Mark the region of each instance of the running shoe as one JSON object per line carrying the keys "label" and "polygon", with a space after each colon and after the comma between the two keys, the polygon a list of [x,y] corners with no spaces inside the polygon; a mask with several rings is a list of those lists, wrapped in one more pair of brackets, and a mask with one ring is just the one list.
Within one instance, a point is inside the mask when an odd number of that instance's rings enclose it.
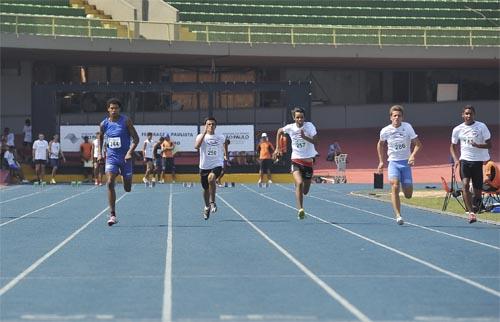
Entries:
{"label": "running shoe", "polygon": [[112,226],[118,222],[116,218],[116,215],[112,214],[111,214],[107,222],[108,226],[112,227],[110,226]]}
{"label": "running shoe", "polygon": [[211,202],[210,205],[210,211],[213,213],[217,212],[217,206],[215,202]]}
{"label": "running shoe", "polygon": [[99,181],[97,180],[96,179],[94,185],[97,185],[95,186],[99,185]]}
{"label": "running shoe", "polygon": [[149,182],[146,177],[143,177],[143,180],[142,180],[146,187],[147,187]]}
{"label": "running shoe", "polygon": [[272,180],[268,180],[268,184],[272,184],[273,183]]}
{"label": "running shoe", "polygon": [[305,212],[303,208],[301,208],[302,209],[299,209],[298,213],[298,217],[301,221],[302,220],[305,218]]}
{"label": "running shoe", "polygon": [[404,222],[401,216],[397,216],[399,217],[396,217],[396,221],[398,225],[403,225],[404,223]]}
{"label": "running shoe", "polygon": [[470,212],[468,216],[468,221],[470,224],[476,222],[477,220],[477,218],[475,214],[476,213]]}
{"label": "running shoe", "polygon": [[204,207],[203,214],[204,219],[207,220],[209,219],[210,215],[210,209],[212,208],[208,207]]}
{"label": "running shoe", "polygon": [[50,182],[52,184],[56,184],[56,183],[55,179],[52,178]]}

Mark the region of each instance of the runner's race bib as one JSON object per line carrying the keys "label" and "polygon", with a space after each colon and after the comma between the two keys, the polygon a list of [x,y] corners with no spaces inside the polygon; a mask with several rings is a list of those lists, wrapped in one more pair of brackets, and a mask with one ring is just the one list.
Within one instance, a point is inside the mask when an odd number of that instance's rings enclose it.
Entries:
{"label": "runner's race bib", "polygon": [[121,148],[121,141],[120,137],[110,137],[112,138],[108,138],[108,147],[112,149],[117,149]]}

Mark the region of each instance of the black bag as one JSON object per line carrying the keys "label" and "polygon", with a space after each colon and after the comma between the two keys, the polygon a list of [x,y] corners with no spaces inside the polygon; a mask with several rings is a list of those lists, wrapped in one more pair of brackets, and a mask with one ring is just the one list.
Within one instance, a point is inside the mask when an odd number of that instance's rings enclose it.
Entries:
{"label": "black bag", "polygon": [[383,174],[379,173],[374,173],[374,189],[383,189]]}

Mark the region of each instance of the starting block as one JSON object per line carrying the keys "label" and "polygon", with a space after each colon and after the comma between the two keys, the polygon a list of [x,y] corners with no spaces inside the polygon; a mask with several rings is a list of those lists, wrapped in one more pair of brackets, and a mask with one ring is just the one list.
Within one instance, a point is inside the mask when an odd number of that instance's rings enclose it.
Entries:
{"label": "starting block", "polygon": [[190,188],[192,188],[194,185],[194,183],[192,182],[183,182],[183,187]]}

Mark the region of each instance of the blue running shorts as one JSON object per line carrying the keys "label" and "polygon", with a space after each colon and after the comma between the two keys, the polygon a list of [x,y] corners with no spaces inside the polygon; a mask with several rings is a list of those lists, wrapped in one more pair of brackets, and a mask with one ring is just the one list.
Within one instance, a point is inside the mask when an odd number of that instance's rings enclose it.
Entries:
{"label": "blue running shorts", "polygon": [[389,161],[388,168],[388,177],[390,181],[396,179],[403,185],[412,185],[413,183],[412,176],[411,167],[408,163],[408,160],[399,160],[397,161]]}
{"label": "blue running shorts", "polygon": [[120,174],[125,178],[131,178],[133,174],[132,159],[128,159],[130,160],[125,160],[122,162],[113,161],[111,162],[106,162],[105,167],[105,172],[107,173]]}

